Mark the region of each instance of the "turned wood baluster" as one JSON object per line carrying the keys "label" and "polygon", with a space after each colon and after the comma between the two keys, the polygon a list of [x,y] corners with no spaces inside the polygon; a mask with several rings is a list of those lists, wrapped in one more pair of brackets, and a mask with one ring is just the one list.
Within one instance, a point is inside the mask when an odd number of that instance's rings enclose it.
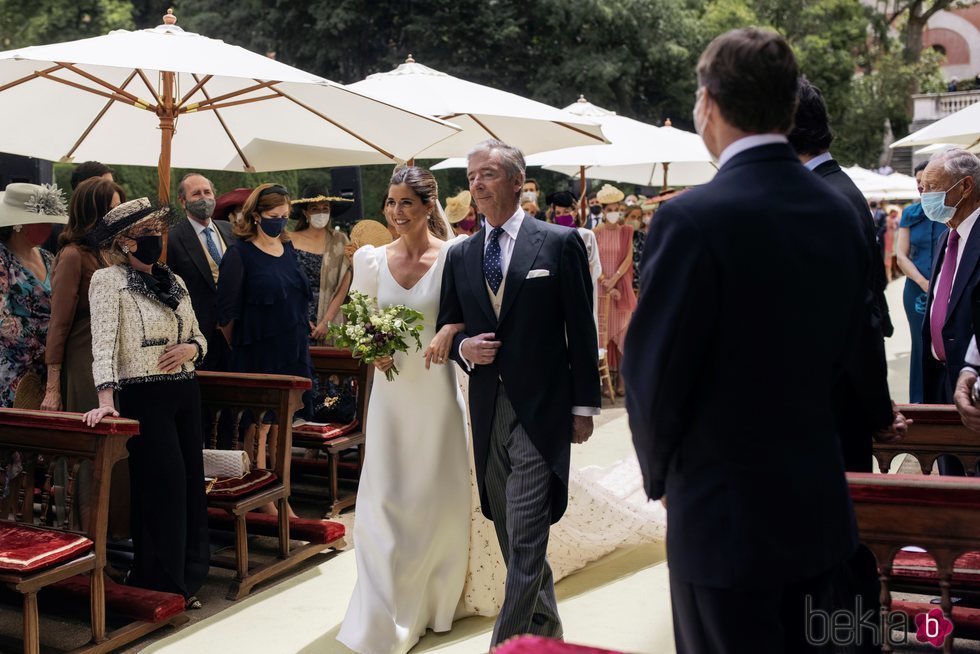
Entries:
{"label": "turned wood baluster", "polygon": [[218,424],[223,411],[223,410],[217,407],[214,412],[211,424],[209,443],[209,449],[218,449]]}
{"label": "turned wood baluster", "polygon": [[[69,459],[69,473],[65,491],[65,506],[64,529],[68,530],[70,528],[72,511],[74,494],[73,490],[75,486],[79,471],[83,461],[76,459]],[[82,525],[81,528],[85,529],[88,525]]]}
{"label": "turned wood baluster", "polygon": [[894,651],[892,647],[892,638],[889,619],[891,608],[892,599],[889,585],[890,575],[894,553],[892,553],[884,564],[879,563],[880,594],[879,598],[881,607],[882,643],[882,652],[886,653]]}
{"label": "turned wood baluster", "polygon": [[40,509],[37,523],[41,526],[46,526],[55,522],[50,515],[50,507],[53,494],[54,496],[53,477],[54,469],[59,463],[59,459],[53,459],[48,461],[44,468],[44,478],[41,487]]}

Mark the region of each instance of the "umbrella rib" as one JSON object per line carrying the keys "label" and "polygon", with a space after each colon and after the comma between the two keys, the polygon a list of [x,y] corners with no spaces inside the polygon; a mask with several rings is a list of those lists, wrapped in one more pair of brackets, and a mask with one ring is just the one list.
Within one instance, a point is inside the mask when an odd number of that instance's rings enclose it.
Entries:
{"label": "umbrella rib", "polygon": [[[224,130],[243,163],[246,171],[255,172],[253,168],[228,127],[223,118],[214,106],[210,107],[214,112],[215,116]],[[204,85],[213,77],[210,75],[206,76],[203,80],[199,80],[196,74],[191,74],[197,83],[195,89],[188,93],[181,102],[182,103],[194,93],[199,88],[209,102],[211,99]]]}
{"label": "umbrella rib", "polygon": [[486,125],[475,116],[471,114],[466,114],[494,139],[500,140],[494,132],[489,129]]}
{"label": "umbrella rib", "polygon": [[73,87],[77,89],[107,98],[122,102],[126,104],[146,109],[149,109],[148,105],[143,104],[140,100],[133,101],[128,97],[91,88],[75,82],[57,77],[42,71],[38,73],[43,78]]}
{"label": "umbrella rib", "polygon": [[353,131],[331,119],[325,115],[277,88],[271,87],[273,91],[327,122],[333,125],[343,131],[387,157],[391,159],[395,159],[394,155],[364,138]]}
{"label": "umbrella rib", "polygon": [[[182,112],[207,109],[214,105],[227,99],[235,97],[251,92],[270,87],[279,82],[275,81],[269,81],[265,82],[261,82],[253,86],[235,91],[211,98],[200,103],[193,103],[185,107],[181,107]],[[260,99],[266,99],[273,96],[267,96]]]}
{"label": "umbrella rib", "polygon": [[[64,161],[70,161],[78,147],[79,147],[106,113],[115,101],[114,99],[110,99],[89,125],[84,131],[72,147],[63,158]],[[123,84],[123,88],[129,84],[135,76],[137,72],[133,71]]]}
{"label": "umbrella rib", "polygon": [[98,77],[80,69],[69,63],[56,62],[66,69],[71,71],[78,75],[95,83],[125,98],[127,98],[134,103],[145,104],[140,98],[110,83],[105,81]]}
{"label": "umbrella rib", "polygon": [[64,66],[56,65],[41,71],[35,71],[34,73],[8,83],[0,87],[0,92],[1,92],[37,78],[61,69]]}
{"label": "umbrella rib", "polygon": [[587,131],[565,123],[559,122],[554,123],[561,126],[578,133],[589,137],[595,139],[601,143],[605,143],[604,138],[595,136]]}
{"label": "umbrella rib", "polygon": [[161,105],[162,101],[157,92],[153,87],[143,70],[137,68],[136,71],[139,76],[155,101],[157,105]]}
{"label": "umbrella rib", "polygon": [[203,111],[215,110],[261,101],[275,99],[279,99],[281,96],[277,94],[271,94],[262,96],[229,102],[214,104],[210,104],[201,108],[197,103],[193,103],[184,107],[180,108],[180,113],[185,114]]}
{"label": "umbrella rib", "polygon": [[[206,75],[203,80],[199,80],[196,74],[191,74],[197,83],[191,90],[187,92],[177,105],[178,108],[184,105],[191,96],[200,89],[209,81],[212,79],[213,75]],[[206,92],[204,96],[209,97]]]}

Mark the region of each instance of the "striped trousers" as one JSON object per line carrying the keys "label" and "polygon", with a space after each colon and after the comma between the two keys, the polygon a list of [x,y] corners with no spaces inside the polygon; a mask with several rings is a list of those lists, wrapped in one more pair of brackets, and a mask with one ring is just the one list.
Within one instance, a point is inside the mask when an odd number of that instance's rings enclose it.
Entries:
{"label": "striped trousers", "polygon": [[504,602],[495,624],[492,640],[494,646],[518,634],[531,634],[559,638],[564,634],[558,613],[552,572],[546,558],[550,524],[552,471],[520,423],[501,383],[497,392],[485,478],[486,492],[498,540],[507,568]]}

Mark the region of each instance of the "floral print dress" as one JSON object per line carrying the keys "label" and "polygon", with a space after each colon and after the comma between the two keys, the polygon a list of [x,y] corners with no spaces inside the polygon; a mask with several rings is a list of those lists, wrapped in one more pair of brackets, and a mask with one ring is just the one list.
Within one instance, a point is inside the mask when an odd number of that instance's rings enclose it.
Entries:
{"label": "floral print dress", "polygon": [[45,374],[44,350],[50,313],[51,288],[50,284],[53,256],[45,250],[39,250],[44,261],[46,271],[45,280],[40,280],[18,260],[5,244],[0,243],[0,407],[11,408],[18,384],[26,373],[33,371],[43,378]]}

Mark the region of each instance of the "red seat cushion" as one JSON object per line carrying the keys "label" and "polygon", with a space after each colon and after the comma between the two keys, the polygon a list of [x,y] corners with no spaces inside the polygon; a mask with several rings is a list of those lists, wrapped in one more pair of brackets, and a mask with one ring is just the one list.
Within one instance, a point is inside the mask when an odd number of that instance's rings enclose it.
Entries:
{"label": "red seat cushion", "polygon": [[358,426],[358,420],[356,419],[351,422],[346,424],[336,423],[329,423],[321,425],[306,424],[293,428],[294,439],[328,441],[353,432]]}
{"label": "red seat cushion", "polygon": [[0,521],[0,570],[22,573],[34,572],[76,558],[90,551],[93,547],[93,543],[90,539],[77,534]]}
{"label": "red seat cushion", "polygon": [[521,636],[510,640],[493,649],[493,654],[617,654],[617,651],[570,644],[561,641],[535,636]]}
{"label": "red seat cushion", "polygon": [[[298,518],[290,518],[290,538],[320,544],[327,544],[342,538],[345,534],[345,525],[336,522]],[[249,533],[265,536],[278,537],[278,517],[273,515],[253,512],[246,514],[246,528]],[[218,508],[208,508],[208,514],[210,527],[221,529],[232,529],[234,524],[234,516]]]}
{"label": "red seat cushion", "polygon": [[209,498],[220,499],[236,499],[277,482],[277,476],[274,472],[263,469],[255,469],[240,478],[222,478],[215,481],[208,493]]}
{"label": "red seat cushion", "polygon": [[[110,612],[143,622],[157,623],[165,621],[185,611],[185,601],[182,595],[118,584],[106,578],[105,583],[105,593],[106,607]],[[88,603],[90,595],[90,581],[87,575],[77,575],[54,584],[49,587],[79,603]]]}
{"label": "red seat cushion", "polygon": [[[897,580],[906,579],[929,581],[938,581],[938,575],[934,559],[928,553],[903,551],[897,553],[893,562],[892,577]],[[970,552],[959,557],[955,563],[952,579],[953,588],[962,587],[975,588],[980,587],[980,552]]]}

